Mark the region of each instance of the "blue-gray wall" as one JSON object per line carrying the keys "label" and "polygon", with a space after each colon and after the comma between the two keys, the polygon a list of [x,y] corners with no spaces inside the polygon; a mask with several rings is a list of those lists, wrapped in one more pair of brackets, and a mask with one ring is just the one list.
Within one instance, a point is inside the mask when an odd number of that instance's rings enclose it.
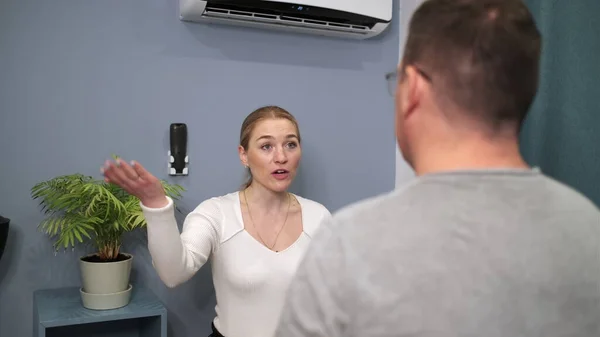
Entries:
{"label": "blue-gray wall", "polygon": [[[35,289],[79,285],[77,258],[85,249],[53,255],[50,241],[35,228],[42,217],[29,195],[31,185],[57,175],[79,172],[100,177],[99,167],[111,153],[138,160],[159,177],[183,184],[188,190],[181,205],[188,211],[205,198],[230,192],[241,184],[243,176],[236,149],[240,124],[245,116],[260,105],[279,104],[297,115],[305,141],[303,163],[293,191],[323,203],[333,211],[350,202],[390,190],[394,187],[394,161],[393,102],[386,89],[385,72],[394,69],[398,60],[398,22],[381,38],[360,42],[242,29],[182,23],[177,19],[176,0],[120,0],[86,1],[1,0],[0,5],[0,214],[13,220],[8,246],[0,265],[0,337],[30,336],[32,329],[32,293]],[[208,267],[187,284],[171,290],[164,287],[151,267],[143,233],[129,237],[125,250],[135,253],[134,282],[149,286],[163,299],[169,310],[169,337],[206,336],[214,311],[214,297]],[[189,129],[190,176],[174,180],[165,174],[168,128],[171,122],[186,122]]]}

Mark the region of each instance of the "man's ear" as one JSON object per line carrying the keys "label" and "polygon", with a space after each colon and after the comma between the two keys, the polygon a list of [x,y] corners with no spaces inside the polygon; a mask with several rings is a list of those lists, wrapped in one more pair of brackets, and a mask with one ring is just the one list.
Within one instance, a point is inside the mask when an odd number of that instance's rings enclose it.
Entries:
{"label": "man's ear", "polygon": [[399,89],[401,97],[401,112],[404,119],[410,118],[418,106],[420,104],[423,92],[423,79],[419,75],[418,71],[412,66],[407,66],[402,75],[402,82],[399,86]]}
{"label": "man's ear", "polygon": [[239,145],[238,148],[238,152],[242,165],[246,167],[248,166],[248,161],[247,154],[243,146]]}

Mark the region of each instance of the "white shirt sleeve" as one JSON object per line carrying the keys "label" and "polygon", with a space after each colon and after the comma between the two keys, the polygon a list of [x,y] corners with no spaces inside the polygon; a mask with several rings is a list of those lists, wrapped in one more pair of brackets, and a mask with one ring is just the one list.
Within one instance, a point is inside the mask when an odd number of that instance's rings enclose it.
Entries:
{"label": "white shirt sleeve", "polygon": [[341,337],[350,321],[346,307],[347,303],[342,303],[349,294],[346,284],[347,269],[345,252],[346,248],[338,236],[332,231],[331,218],[325,220],[303,259],[289,288],[275,337]]}
{"label": "white shirt sleeve", "polygon": [[211,254],[218,246],[219,242],[222,216],[218,201],[214,199],[209,199],[203,202],[199,206],[186,216],[181,233],[179,231],[174,213],[174,204],[172,199],[167,197],[169,203],[161,208],[149,208],[141,204],[142,211],[147,222],[148,246],[153,264],[159,276],[165,285],[172,288],[189,280],[208,260]]}

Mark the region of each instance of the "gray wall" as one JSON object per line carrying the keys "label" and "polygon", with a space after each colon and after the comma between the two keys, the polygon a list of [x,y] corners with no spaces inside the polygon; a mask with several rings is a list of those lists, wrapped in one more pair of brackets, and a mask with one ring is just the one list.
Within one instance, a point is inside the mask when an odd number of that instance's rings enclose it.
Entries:
{"label": "gray wall", "polygon": [[[188,190],[181,205],[187,212],[207,197],[228,193],[241,185],[243,173],[236,151],[239,128],[243,118],[257,106],[277,103],[297,115],[305,141],[303,163],[293,191],[323,203],[333,211],[348,203],[394,189],[394,161],[393,102],[386,89],[385,72],[394,69],[398,60],[398,22],[381,38],[361,42],[183,23],[178,20],[175,0],[126,0],[84,1],[1,0],[0,6],[0,214],[13,220],[8,246],[0,265],[0,337],[31,336],[32,292],[36,289],[79,285],[78,257],[88,248],[54,254],[49,240],[35,228],[42,217],[28,191],[37,182],[62,174],[79,172],[100,177],[99,167],[111,153],[138,160],[159,177],[183,184]],[[169,308],[169,336],[205,336],[214,313],[214,296],[208,267],[186,284],[174,289],[164,287],[151,267],[142,231],[127,237],[126,250],[135,254],[134,282],[152,287]],[[179,180],[165,175],[168,129],[171,122],[187,122],[190,133],[190,175]]]}

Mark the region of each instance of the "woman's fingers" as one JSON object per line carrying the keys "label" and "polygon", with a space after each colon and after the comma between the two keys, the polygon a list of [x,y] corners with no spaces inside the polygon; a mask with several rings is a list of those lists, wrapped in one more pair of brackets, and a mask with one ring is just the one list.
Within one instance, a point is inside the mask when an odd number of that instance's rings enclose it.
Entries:
{"label": "woman's fingers", "polygon": [[104,175],[110,182],[119,186],[125,189],[129,192],[131,192],[129,188],[130,184],[129,182],[130,180],[124,172],[120,166],[109,160],[107,160],[104,165],[103,170]]}
{"label": "woman's fingers", "polygon": [[120,185],[123,183],[116,173],[115,170],[115,166],[111,161],[107,160],[101,170],[105,177],[110,180],[110,182]]}
{"label": "woman's fingers", "polygon": [[132,161],[131,165],[119,158],[114,162],[110,160],[106,161],[104,166],[101,170],[107,182],[112,183],[122,188],[131,194],[141,198],[147,195],[153,196],[158,195],[164,192],[154,176],[147,171],[138,163]]}
{"label": "woman's fingers", "polygon": [[119,167],[120,168],[121,168],[124,175],[133,183],[137,182],[140,178],[141,176],[126,162],[120,159],[117,159],[117,163]]}
{"label": "woman's fingers", "polygon": [[145,180],[153,180],[151,179],[155,177],[147,171],[141,164],[135,161],[132,161],[132,166],[138,176]]}

